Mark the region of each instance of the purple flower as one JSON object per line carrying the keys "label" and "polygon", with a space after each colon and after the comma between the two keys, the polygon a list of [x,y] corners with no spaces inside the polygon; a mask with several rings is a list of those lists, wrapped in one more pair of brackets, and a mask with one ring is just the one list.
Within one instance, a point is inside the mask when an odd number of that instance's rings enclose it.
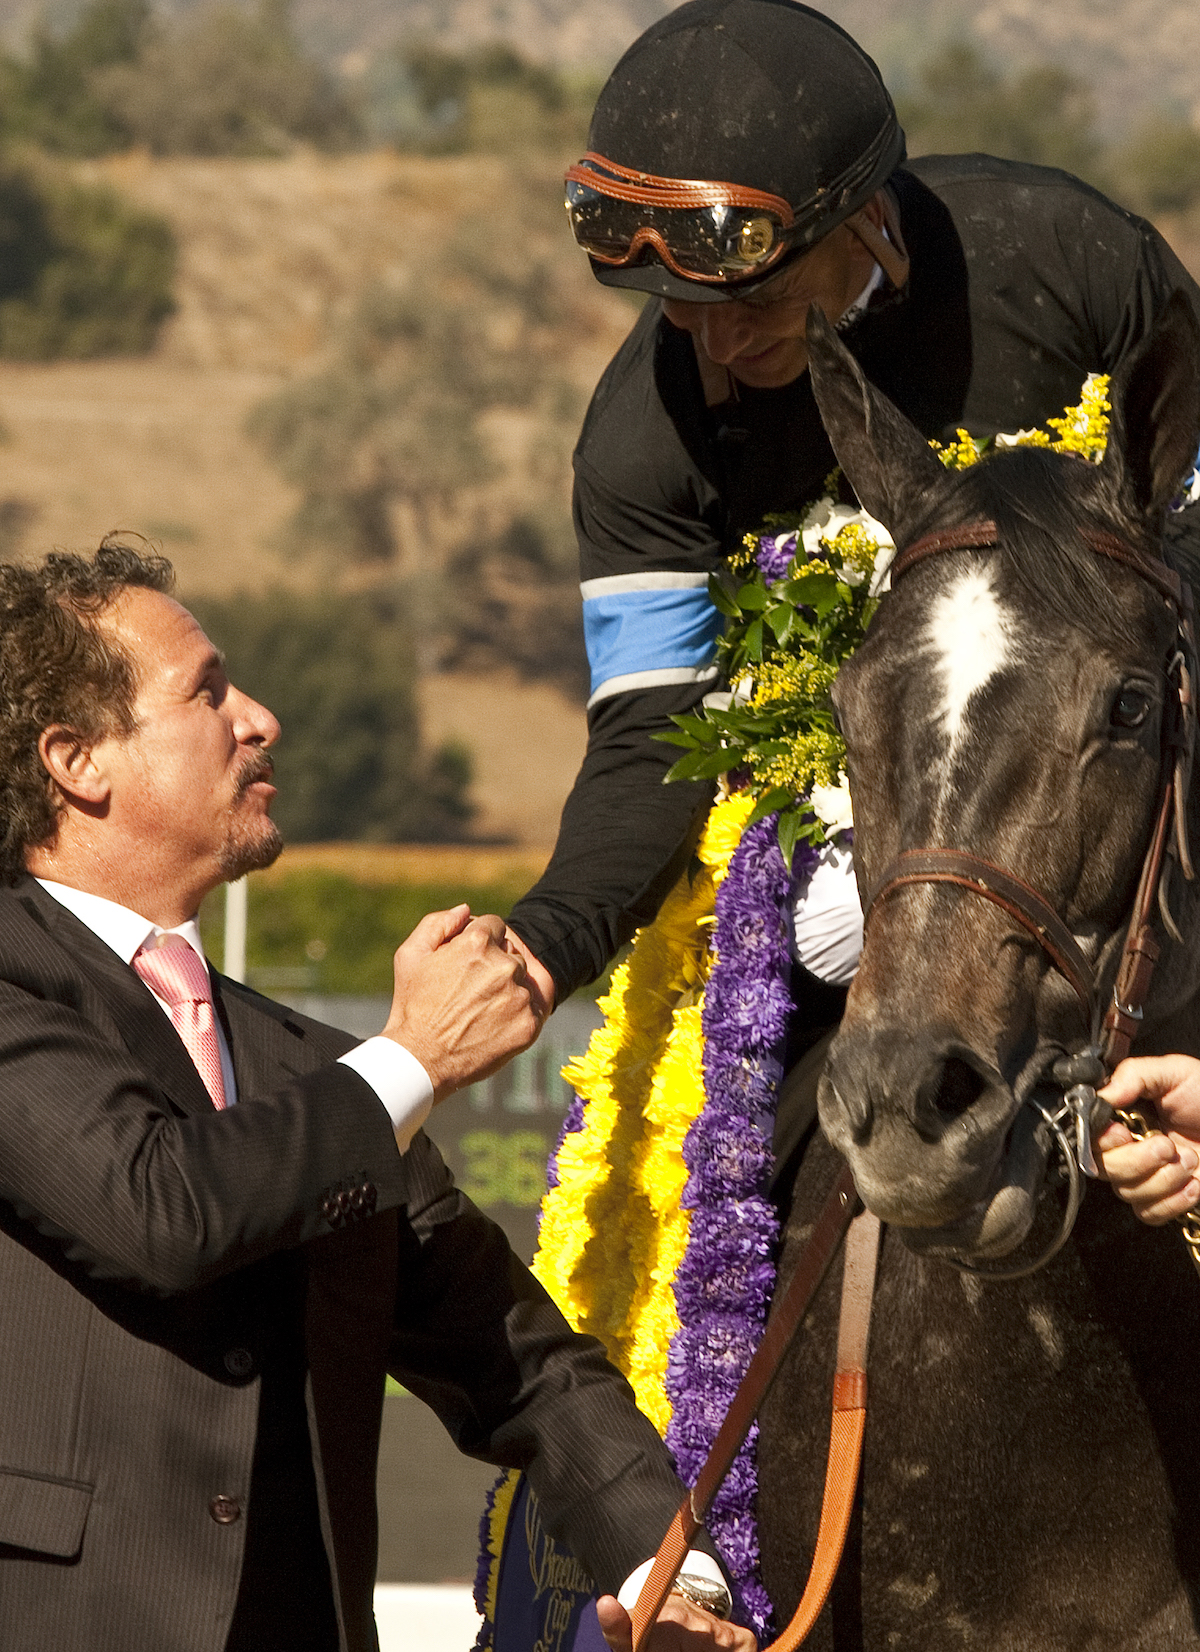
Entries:
{"label": "purple flower", "polygon": [[798,534],[796,530],[778,535],[761,535],[755,559],[767,582],[771,584],[785,577],[797,552]]}
{"label": "purple flower", "polygon": [[[790,1010],[787,902],[790,878],[777,842],[777,817],[772,816],[745,831],[716,899],[715,956],[703,1010],[705,1107],[688,1132],[682,1153],[690,1175],[682,1202],[693,1210],[687,1250],[675,1277],[675,1296],[680,1325],[669,1352],[665,1385],[674,1410],[666,1437],[684,1479],[694,1482],[760,1339],[774,1286],[778,1223],[766,1191],[772,1167],[769,1133],[781,1068],[776,1051],[784,1035]],[[771,1603],[757,1576],[755,1424],[713,1504],[707,1523],[733,1577],[740,1615],[762,1636],[770,1621]],[[782,577],[795,551],[795,535],[763,538],[757,560],[768,580]]]}

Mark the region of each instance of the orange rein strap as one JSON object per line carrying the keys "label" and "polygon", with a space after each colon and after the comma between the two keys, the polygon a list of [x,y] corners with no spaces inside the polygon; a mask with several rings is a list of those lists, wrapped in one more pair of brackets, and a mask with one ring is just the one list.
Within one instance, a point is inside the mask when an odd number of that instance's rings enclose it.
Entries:
{"label": "orange rein strap", "polygon": [[[642,1652],[694,1538],[763,1400],[795,1332],[812,1301],[844,1233],[849,1227],[843,1281],[829,1465],[813,1571],[793,1624],[768,1652],[789,1652],[804,1639],[828,1595],[844,1545],[857,1482],[865,1415],[865,1361],[880,1224],[865,1210],[851,1220],[858,1203],[850,1170],[843,1167],[829,1194],[790,1281],[776,1307],[695,1484],[672,1521],[632,1612],[634,1652]],[[793,1634],[802,1614],[811,1614],[798,1639]]]}
{"label": "orange rein strap", "polygon": [[795,1652],[808,1637],[828,1597],[842,1557],[858,1482],[867,1403],[866,1356],[881,1225],[878,1218],[864,1210],[853,1220],[846,1242],[836,1372],[834,1383],[830,1446],[819,1530],[808,1582],[793,1618],[781,1636],[763,1652]]}

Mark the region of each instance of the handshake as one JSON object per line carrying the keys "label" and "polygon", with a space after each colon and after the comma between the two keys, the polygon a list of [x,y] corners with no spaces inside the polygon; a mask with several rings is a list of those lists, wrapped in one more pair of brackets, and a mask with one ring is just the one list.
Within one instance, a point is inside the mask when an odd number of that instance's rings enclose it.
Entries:
{"label": "handshake", "polygon": [[431,913],[424,917],[394,955],[394,999],[383,1035],[392,1038],[419,1060],[433,1084],[435,1104],[455,1091],[489,1075],[534,1042],[553,1007],[554,985],[549,974],[499,916],[473,917],[465,903],[448,911]]}

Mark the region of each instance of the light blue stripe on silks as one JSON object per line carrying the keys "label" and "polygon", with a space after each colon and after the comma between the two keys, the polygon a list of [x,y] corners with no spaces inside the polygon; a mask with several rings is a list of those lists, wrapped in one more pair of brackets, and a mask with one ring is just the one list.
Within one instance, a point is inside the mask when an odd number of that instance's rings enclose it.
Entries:
{"label": "light blue stripe on silks", "polygon": [[[655,680],[687,681],[711,675],[716,640],[723,627],[723,619],[708,594],[706,575],[622,575],[583,583],[585,638],[591,671],[592,696],[594,700],[611,680],[655,673]],[[678,581],[672,585],[648,585],[649,579]],[[659,674],[672,672],[670,679]]]}

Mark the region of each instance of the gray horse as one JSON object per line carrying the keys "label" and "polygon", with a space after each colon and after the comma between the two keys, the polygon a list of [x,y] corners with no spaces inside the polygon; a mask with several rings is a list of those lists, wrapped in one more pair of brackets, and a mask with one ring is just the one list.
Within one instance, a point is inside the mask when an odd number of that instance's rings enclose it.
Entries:
{"label": "gray horse", "polygon": [[[1069,1242],[1043,1269],[1018,1282],[994,1283],[952,1265],[1033,1258],[1054,1234],[1063,1199],[1051,1138],[1027,1104],[1060,1058],[1088,1046],[1094,1031],[1076,993],[1026,926],[958,885],[918,882],[896,888],[871,911],[862,961],[820,1090],[820,1115],[791,1192],[781,1277],[786,1278],[841,1152],[885,1228],[869,1371],[871,1401],[859,1499],[839,1580],[810,1644],[819,1652],[1175,1652],[1200,1645],[1200,1282],[1175,1231],[1143,1228],[1103,1185],[1091,1187]],[[1108,993],[1161,793],[1177,619],[1155,586],[1094,548],[1103,534],[1147,561],[1162,556],[1165,510],[1194,459],[1200,423],[1200,338],[1181,300],[1114,380],[1112,436],[1102,465],[1036,449],[1009,450],[963,473],[946,473],[911,424],[870,384],[820,317],[809,330],[814,387],[840,463],[864,506],[890,528],[898,546],[985,519],[998,529],[992,547],[946,550],[915,565],[888,596],[835,690],[854,800],[856,865],[865,901],[900,853],[937,846],[988,859],[1034,888],[1064,922]],[[764,1409],[759,1454],[763,1576],[781,1618],[796,1604],[816,1536],[839,1281],[834,1267]],[[1137,1049],[1200,1051],[1197,886],[1175,878],[1173,900],[1184,943],[1165,941]],[[1196,787],[1187,802],[1193,841],[1200,840]]]}

